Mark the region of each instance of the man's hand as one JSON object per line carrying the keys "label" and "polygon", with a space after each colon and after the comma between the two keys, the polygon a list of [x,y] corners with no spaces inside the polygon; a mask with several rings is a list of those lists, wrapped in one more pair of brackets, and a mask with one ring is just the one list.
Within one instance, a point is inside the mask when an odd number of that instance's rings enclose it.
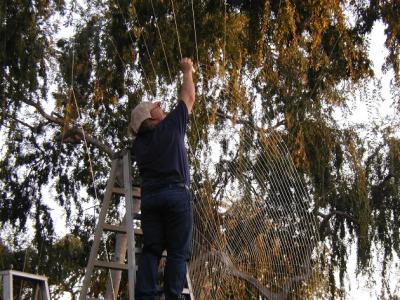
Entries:
{"label": "man's hand", "polygon": [[182,72],[183,72],[183,81],[180,94],[180,98],[184,101],[188,109],[188,112],[191,113],[193,105],[195,101],[195,87],[193,81],[192,75],[193,69],[193,64],[190,58],[183,58],[180,63]]}
{"label": "man's hand", "polygon": [[190,74],[193,70],[193,63],[190,58],[183,58],[180,63],[181,67],[181,69],[184,74],[190,72]]}

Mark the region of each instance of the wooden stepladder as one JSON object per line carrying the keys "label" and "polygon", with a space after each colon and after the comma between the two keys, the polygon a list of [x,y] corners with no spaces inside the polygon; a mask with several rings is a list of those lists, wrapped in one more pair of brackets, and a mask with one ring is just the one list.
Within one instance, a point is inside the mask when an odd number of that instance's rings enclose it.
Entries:
{"label": "wooden stepladder", "polygon": [[[135,196],[133,190],[131,172],[131,162],[129,150],[124,152],[122,157],[116,157],[112,163],[111,173],[107,183],[106,189],[103,201],[95,231],[95,235],[90,254],[80,295],[78,300],[83,300],[92,299],[87,297],[88,290],[93,272],[95,267],[103,268],[122,271],[123,270],[128,270],[129,292],[129,300],[134,300],[134,288],[136,268],[135,255],[135,231],[133,219],[134,207],[134,203],[137,211],[140,204],[140,190],[135,188]],[[109,231],[127,235],[128,244],[127,249],[128,258],[127,263],[103,261],[98,260],[97,257],[103,232]],[[121,194],[125,196],[126,210],[124,225],[113,225],[105,222],[108,211],[114,194]],[[122,170],[123,186],[121,188],[121,182],[118,182]],[[142,230],[136,229],[136,233],[140,234]],[[124,261],[125,255],[121,261]]]}
{"label": "wooden stepladder", "polygon": [[14,300],[13,293],[13,279],[16,277],[25,281],[29,281],[35,285],[33,299],[50,300],[49,288],[48,286],[47,277],[39,275],[33,274],[13,270],[9,270],[5,271],[0,271],[0,278],[2,278],[2,300]]}
{"label": "wooden stepladder", "polygon": [[[140,218],[140,188],[133,186],[132,177],[132,167],[130,153],[129,149],[117,155],[113,161],[109,178],[107,184],[98,222],[96,226],[94,239],[91,250],[80,295],[78,300],[88,300],[93,298],[88,297],[88,292],[91,279],[95,268],[103,268],[111,270],[104,299],[107,300],[113,300],[117,299],[122,270],[128,272],[129,300],[134,300],[134,292],[137,264],[136,255],[140,255],[141,251],[141,245],[137,243],[136,237],[143,235],[143,233],[136,218]],[[106,223],[106,217],[114,194],[125,196],[125,204],[126,210],[123,222],[119,225],[115,225]],[[102,236],[105,231],[113,232],[117,233],[115,249],[115,253],[113,261],[102,261],[97,259]],[[184,299],[194,300],[193,292],[188,272],[187,275],[187,280],[183,294]],[[164,298],[161,292],[159,300]]]}

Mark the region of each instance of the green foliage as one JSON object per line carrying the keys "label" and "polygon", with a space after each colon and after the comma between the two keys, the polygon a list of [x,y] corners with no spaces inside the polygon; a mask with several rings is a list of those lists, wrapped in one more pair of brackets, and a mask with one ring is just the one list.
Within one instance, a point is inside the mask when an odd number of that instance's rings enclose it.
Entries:
{"label": "green foliage", "polygon": [[400,78],[400,58],[399,54],[400,34],[400,27],[398,21],[400,17],[400,5],[398,1],[394,0],[388,0],[386,1],[370,1],[368,3],[360,1],[357,5],[357,11],[358,19],[355,28],[356,33],[360,33],[364,34],[371,31],[372,27],[377,20],[382,21],[386,26],[385,32],[386,38],[385,44],[390,53],[386,58],[386,64],[383,68],[387,70],[391,67],[394,69],[397,82]]}
{"label": "green foliage", "polygon": [[[313,196],[314,211],[333,212],[332,217],[321,217],[321,239],[329,239],[333,248],[328,272],[332,295],[338,294],[333,272],[339,267],[342,285],[347,261],[345,238],[357,240],[359,269],[368,269],[372,243],[382,244],[384,248],[383,270],[394,252],[400,253],[399,223],[400,142],[390,130],[378,130],[383,136],[382,141],[374,145],[366,145],[352,128],[340,129],[331,112],[349,105],[341,84],[364,84],[373,74],[369,57],[367,35],[376,21],[382,21],[386,26],[386,45],[389,51],[386,68],[393,68],[399,83],[399,1],[238,1],[144,1],[108,0],[87,2],[88,8],[79,9],[78,1],[71,1],[72,14],[64,16],[75,29],[71,37],[54,40],[57,29],[56,19],[67,11],[64,1],[3,1],[0,5],[0,125],[3,142],[0,161],[0,225],[7,224],[22,232],[27,226],[29,218],[34,224],[33,253],[47,260],[39,267],[50,276],[60,292],[64,290],[74,293],[73,287],[82,275],[94,221],[84,213],[84,207],[95,195],[81,136],[76,134],[81,125],[90,136],[111,147],[115,152],[127,146],[126,127],[130,110],[142,100],[162,99],[168,108],[174,103],[177,94],[180,55],[193,57],[195,64],[198,95],[191,127],[188,133],[194,177],[208,192],[214,187],[220,188],[218,202],[222,199],[232,177],[251,176],[251,168],[271,168],[258,150],[263,147],[272,151],[278,145],[266,144],[263,136],[268,128],[287,143],[294,164]],[[54,187],[53,200],[64,208],[72,234],[56,241],[49,207],[43,201],[43,187],[50,184]],[[99,194],[104,188],[110,160],[101,147],[91,144],[89,150],[93,163]],[[217,164],[219,172],[213,174],[198,167],[218,134],[226,137],[220,140],[223,154]],[[237,153],[230,153],[228,117],[243,125]],[[2,246],[0,258],[9,262],[21,257],[20,253]],[[54,100],[54,114],[46,114],[43,108]],[[263,174],[254,179],[259,182],[268,182],[270,174]],[[237,165],[246,169],[245,174],[234,174]],[[351,25],[346,16],[351,10],[355,25]],[[90,199],[82,198],[81,189],[87,190]],[[246,186],[244,192],[251,193],[251,186]],[[71,19],[75,13],[79,15],[78,20]],[[215,207],[207,207],[211,214]]]}
{"label": "green foliage", "polygon": [[47,268],[46,273],[49,278],[49,284],[57,286],[56,287],[55,293],[64,292],[68,292],[72,295],[78,296],[79,292],[76,288],[84,274],[84,268],[86,265],[88,247],[85,247],[81,239],[70,234],[55,242],[52,248],[48,260],[49,267]]}

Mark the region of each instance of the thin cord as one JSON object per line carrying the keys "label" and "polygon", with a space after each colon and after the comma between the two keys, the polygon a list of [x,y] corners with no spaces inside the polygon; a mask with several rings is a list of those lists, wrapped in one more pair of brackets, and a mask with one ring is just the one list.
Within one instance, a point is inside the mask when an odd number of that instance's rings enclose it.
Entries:
{"label": "thin cord", "polygon": [[226,33],[227,15],[227,9],[226,0],[223,0],[224,4],[224,35],[223,52],[223,80],[224,84],[226,82],[225,77],[226,58]]}
{"label": "thin cord", "polygon": [[[206,223],[208,228],[213,228],[212,221],[211,219],[207,219],[207,222],[203,222],[205,225]],[[209,233],[211,233],[211,236],[214,236],[213,241],[220,240],[217,236],[214,235],[218,232],[217,231],[213,231]],[[203,238],[203,241],[209,241],[207,242],[211,245],[212,244],[208,238]],[[198,137],[200,137],[199,132],[195,121],[195,124],[194,124],[197,131]],[[164,53],[164,59],[167,60],[165,52]],[[179,34],[177,30],[177,35],[179,38]],[[211,197],[210,199],[208,194],[207,199],[208,197],[211,201]],[[144,41],[146,44],[146,41],[144,37]],[[191,150],[189,147],[189,152],[191,152]],[[171,82],[172,82],[172,78],[170,77]],[[198,190],[200,190],[198,186],[197,189]],[[197,185],[195,184],[194,184],[195,186]],[[222,247],[222,245],[219,246]],[[176,18],[175,21],[176,23]],[[196,164],[195,167],[196,169]],[[177,29],[177,26],[176,27]]]}
{"label": "thin cord", "polygon": [[[279,188],[280,192],[278,192],[282,195],[286,195],[288,197],[290,197],[290,193],[289,195],[288,193],[290,189],[290,185],[284,184],[286,185],[285,189],[281,189],[279,184],[277,187]],[[277,170],[279,178],[285,178],[290,176],[284,174],[289,174],[285,172],[283,173],[280,172],[280,167],[278,166],[276,170]],[[290,153],[285,151],[275,155],[277,155],[283,157],[288,156],[288,153]],[[246,144],[247,144],[252,147],[252,145],[247,142],[246,143],[247,139],[246,137],[242,137]],[[275,160],[273,156],[272,156],[270,160],[275,164],[274,162]],[[278,146],[281,142],[277,140],[275,140]],[[269,155],[270,150],[266,152],[266,155]],[[261,144],[257,147],[259,147],[263,148],[263,145]],[[277,181],[280,179],[276,178],[275,180]],[[272,135],[272,137],[276,136],[277,135]],[[231,96],[234,97],[235,97],[235,95]],[[251,139],[252,139],[252,137],[248,138]],[[272,173],[275,174],[275,173],[276,172]],[[309,195],[305,196],[308,197],[308,196]]]}
{"label": "thin cord", "polygon": [[182,53],[180,40],[178,28],[177,23],[175,11],[174,5],[174,1],[172,0],[171,1],[172,11],[173,13],[175,26],[177,37],[179,51],[181,60],[183,59],[183,57]]}
{"label": "thin cord", "polygon": [[[215,224],[211,223],[213,222],[211,218],[202,218],[202,223],[210,230],[212,230],[211,232],[209,231],[208,232],[210,236],[214,236],[213,244],[214,246],[218,246],[219,249],[224,249],[223,240],[222,236],[220,236],[220,233],[218,229]],[[193,3],[193,1],[191,2],[192,10],[193,24],[195,39],[196,50],[197,64],[201,75],[201,71],[199,55],[197,39],[197,34],[195,18]],[[199,214],[201,216],[205,216],[209,215],[209,212],[205,210],[206,206],[204,205],[199,205],[194,208],[200,209]],[[206,194],[206,199],[212,206],[212,199],[210,194]],[[203,95],[203,99],[205,107],[207,107],[207,105],[204,98],[204,93]],[[207,115],[207,119],[209,120],[209,115]],[[199,187],[196,188],[200,191]],[[214,265],[218,265],[215,262]]]}
{"label": "thin cord", "polygon": [[[86,137],[86,133],[84,129],[82,124],[80,124],[81,129],[84,142],[84,146],[86,153],[88,157],[90,174],[91,174],[92,183],[95,195],[96,202],[98,203],[99,201],[97,191],[94,174],[93,166],[89,149]],[[74,73],[73,74],[74,68],[74,51],[72,51],[72,58],[71,79],[71,93],[73,97],[77,113],[80,120],[83,120],[74,91],[73,81]],[[111,282],[113,295],[113,299],[115,300],[114,290],[114,286],[110,270],[108,270],[108,272]],[[108,261],[108,250],[107,252],[106,244],[104,244],[105,246],[106,256]]]}
{"label": "thin cord", "polygon": [[[125,70],[127,65],[127,64],[121,56],[118,50],[118,49],[115,44],[113,37],[110,37],[110,40],[117,55],[121,61],[124,66]],[[150,83],[149,82],[148,78],[145,73],[144,70],[144,69],[139,59],[138,61],[139,65],[141,69],[142,69],[144,74],[143,73],[145,80],[145,85],[144,83],[145,87],[147,83],[148,90],[151,91]],[[140,81],[138,80],[136,84],[138,87]]]}
{"label": "thin cord", "polygon": [[[209,229],[213,229],[213,233],[209,232],[210,235],[216,237],[212,244],[215,245],[215,243],[219,240],[220,240],[218,236],[215,235],[219,232],[219,230],[215,230],[215,224],[211,224],[212,220],[210,219],[209,221],[203,222],[205,226]],[[244,212],[243,210],[239,210],[239,218],[243,218],[245,217]],[[245,229],[242,229],[238,228],[239,232],[242,236],[246,236],[246,232],[242,231]],[[243,261],[247,258],[241,254],[240,253],[239,259],[240,257],[239,261]],[[252,257],[256,257],[254,252],[254,249],[250,249]],[[204,210],[205,207],[200,207],[201,211],[203,211],[208,214],[208,211]],[[206,199],[209,201],[211,200],[210,195],[207,195]],[[288,245],[288,240],[286,241],[283,240],[285,245],[282,246]],[[201,240],[205,241],[206,240],[210,240],[206,237],[205,237]],[[195,36],[196,44],[197,46],[197,36],[195,32],[196,38]],[[193,4],[192,2],[192,4],[192,11],[194,17]],[[200,190],[197,185],[196,182],[194,185]],[[282,274],[283,274],[283,269],[280,269]],[[257,208],[255,207],[250,210],[254,210]],[[196,49],[196,53],[198,54],[198,49]],[[283,239],[287,238],[283,235]],[[279,266],[279,262],[275,263]],[[221,243],[219,247],[223,246]],[[258,171],[254,170],[256,174],[256,172]],[[259,223],[258,219],[256,221]],[[243,139],[246,141],[246,138]],[[198,59],[198,63],[199,65],[199,61]],[[230,94],[228,91],[228,95]],[[197,165],[195,165],[196,169]],[[195,23],[194,26],[195,28]],[[224,56],[225,58],[225,53]],[[280,199],[279,197],[278,200]]]}
{"label": "thin cord", "polygon": [[[287,155],[283,153],[279,155],[281,156],[282,157],[288,156]],[[283,193],[287,192],[288,189],[286,189],[282,191],[285,192]],[[278,142],[278,148],[279,146],[281,142]],[[290,167],[291,166],[293,165],[289,163]],[[311,224],[315,222],[311,221]],[[289,153],[287,152],[285,151],[285,153]],[[288,176],[287,174],[286,176]],[[246,141],[246,138],[245,139]]]}
{"label": "thin cord", "polygon": [[[194,16],[193,1],[192,3],[192,10],[194,22],[194,29],[195,27],[195,21]],[[196,30],[195,32],[195,38],[196,46],[197,46],[197,37]],[[196,48],[196,52],[198,55],[198,47],[197,47]],[[199,59],[198,62],[199,64]],[[222,246],[221,244],[220,246]]]}
{"label": "thin cord", "polygon": [[[84,141],[85,149],[86,153],[88,157],[89,164],[89,168],[91,175],[92,183],[95,195],[95,198],[97,202],[98,200],[97,190],[96,187],[95,180],[92,162],[90,154],[86,137],[86,133],[84,129],[82,124],[80,124],[81,129]],[[73,75],[74,67],[74,51],[72,51],[72,60],[71,81],[71,94],[74,101],[75,106],[78,116],[79,120],[83,120],[82,117],[77,101],[74,90],[73,82],[73,78],[74,74]]]}
{"label": "thin cord", "polygon": [[163,40],[161,34],[158,23],[157,18],[153,4],[153,0],[150,1],[154,16],[155,20],[155,22],[157,30],[160,40],[162,48],[163,54],[164,52],[165,60],[169,76],[172,83],[172,78],[168,62],[166,52],[164,46]]}
{"label": "thin cord", "polygon": [[[123,17],[125,25],[127,28],[129,37],[131,41],[132,45],[134,45],[135,44],[132,37],[130,32],[128,29],[128,24],[119,2],[119,0],[115,0],[117,1],[117,5],[122,17]],[[146,51],[148,55],[151,66],[154,74],[155,78],[157,78],[157,73],[154,66],[153,62],[150,55],[146,41],[144,38],[144,43]],[[135,10],[135,15],[138,23],[140,27],[142,27],[140,24],[137,14],[136,9]],[[134,6],[134,3],[131,4]],[[142,68],[143,70],[144,73],[144,68]]]}
{"label": "thin cord", "polygon": [[[279,146],[281,143],[281,141],[277,139],[276,135],[271,135],[271,137],[275,137],[274,139],[275,143]],[[288,156],[288,153],[290,152],[284,150],[284,151],[279,154],[280,155],[284,156]],[[282,190],[281,193],[283,194],[288,193],[289,189],[290,190],[289,186],[287,186],[287,189]],[[235,95],[232,95],[233,98],[237,99],[239,98]],[[271,157],[271,161],[275,162],[274,161],[273,157]],[[247,139],[248,138],[244,138],[245,142]],[[261,145],[258,147],[262,147],[262,143]],[[284,176],[284,174],[280,175],[283,176]],[[248,142],[245,143],[248,144]],[[268,155],[268,152],[267,153]]]}
{"label": "thin cord", "polygon": [[199,65],[200,60],[199,59],[199,55],[197,39],[196,25],[195,18],[194,7],[193,0],[191,0],[191,4],[192,14],[193,21],[194,37],[195,41],[196,53],[197,62]]}
{"label": "thin cord", "polygon": [[[287,241],[286,244],[288,244]],[[225,56],[225,55],[224,54],[224,56]],[[278,143],[278,145],[279,145],[279,144]],[[284,157],[284,156],[283,155],[283,157]]]}

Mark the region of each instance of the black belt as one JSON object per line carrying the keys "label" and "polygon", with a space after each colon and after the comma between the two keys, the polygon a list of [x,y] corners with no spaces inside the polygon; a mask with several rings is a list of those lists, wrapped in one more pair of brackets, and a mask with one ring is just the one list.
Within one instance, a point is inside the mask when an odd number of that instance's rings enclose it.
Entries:
{"label": "black belt", "polygon": [[187,190],[189,190],[189,186],[187,184],[183,183],[164,183],[160,184],[144,185],[141,186],[141,190],[143,193],[156,192],[163,189],[170,188],[178,187],[180,188],[184,188]]}

